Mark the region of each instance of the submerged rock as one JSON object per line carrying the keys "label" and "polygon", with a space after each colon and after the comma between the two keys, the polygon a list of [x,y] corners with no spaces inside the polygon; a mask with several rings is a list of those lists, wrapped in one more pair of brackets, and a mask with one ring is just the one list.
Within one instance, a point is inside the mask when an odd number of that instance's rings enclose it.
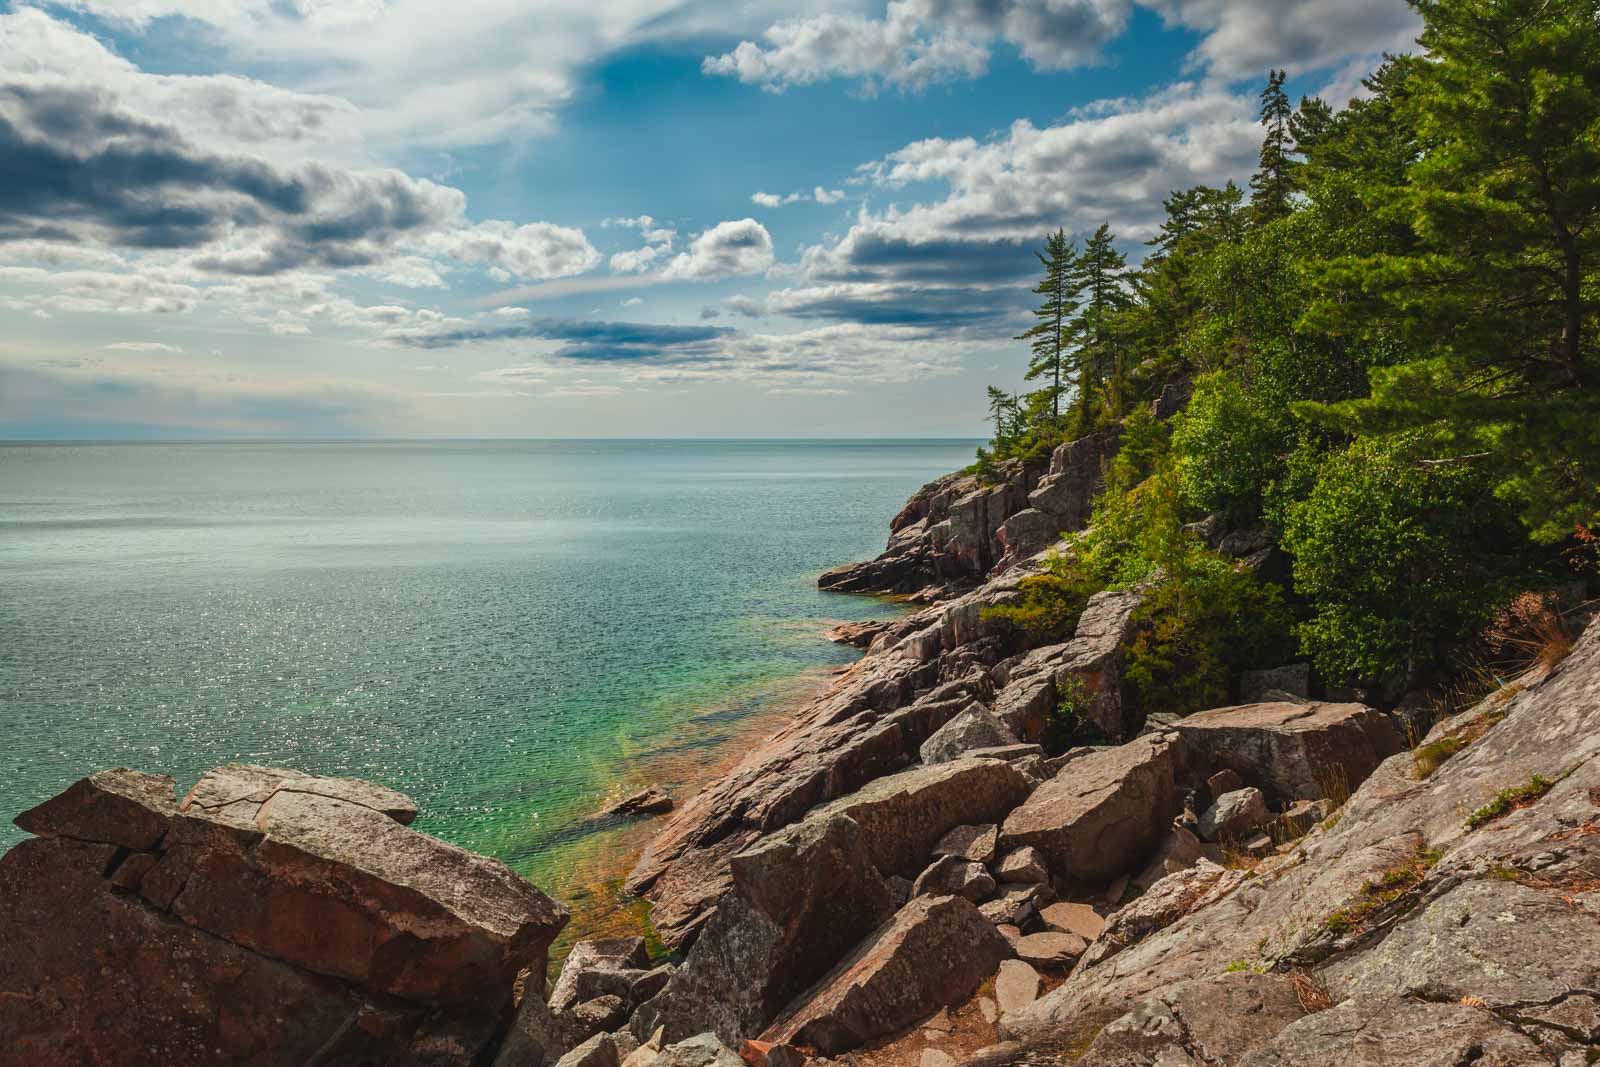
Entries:
{"label": "submerged rock", "polygon": [[626,817],[662,814],[673,810],[674,803],[671,797],[657,786],[651,786],[609,805],[600,813],[605,816],[622,816]]}

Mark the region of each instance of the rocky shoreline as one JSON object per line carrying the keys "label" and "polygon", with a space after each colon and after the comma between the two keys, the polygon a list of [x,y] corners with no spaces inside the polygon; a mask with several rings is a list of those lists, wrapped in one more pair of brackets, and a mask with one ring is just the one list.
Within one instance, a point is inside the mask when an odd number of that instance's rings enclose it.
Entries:
{"label": "rocky shoreline", "polygon": [[[1121,667],[1141,590],[1097,593],[1068,641],[1036,646],[983,611],[1012,601],[1064,532],[1082,528],[1116,436],[1102,435],[1057,448],[1048,465],[1012,465],[995,485],[954,474],[923,487],[895,519],[884,555],[822,576],[824,589],[905,594],[926,606],[906,618],[836,634],[866,652],[776,732],[692,798],[679,798],[629,877],[670,957],[651,958],[641,937],[580,941],[550,985],[544,959],[568,912],[503,866],[408,829],[415,806],[380,786],[243,765],[217,768],[180,801],[171,780],[125,770],[97,773],[17,820],[33,836],[0,858],[0,1064],[451,1064],[511,1067],[797,1067],[807,1059],[849,1058],[862,1067],[1074,1062],[1102,1067],[1167,1064],[1590,1064],[1600,1057],[1600,623],[1589,626],[1570,655],[1409,740],[1407,719],[1338,694],[1313,694],[1296,668],[1236,680],[1243,703],[1175,719],[1138,716],[1121,698]],[[1046,725],[1069,687],[1107,744],[1047,752]],[[1212,522],[1190,532],[1246,567],[1272,564],[1259,535]],[[1182,405],[1181,389],[1158,403],[1158,417]]]}

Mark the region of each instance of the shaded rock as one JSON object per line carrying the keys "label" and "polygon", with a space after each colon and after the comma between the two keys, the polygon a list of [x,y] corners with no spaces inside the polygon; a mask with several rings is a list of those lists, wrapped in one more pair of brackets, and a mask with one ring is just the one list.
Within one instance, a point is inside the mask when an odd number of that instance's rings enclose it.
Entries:
{"label": "shaded rock", "polygon": [[627,1021],[629,1014],[629,1004],[619,996],[607,994],[590,999],[556,1015],[557,1024],[560,1029],[563,1044],[576,1046],[588,1041],[596,1036],[619,1027]]}
{"label": "shaded rock", "polygon": [[1001,962],[995,980],[995,996],[1000,1012],[1007,1013],[1020,1010],[1033,1002],[1037,998],[1042,978],[1029,963],[1014,959]]}
{"label": "shaded rock", "polygon": [[889,890],[889,895],[895,909],[905,904],[911,897],[913,893],[913,881],[897,875],[884,880]]}
{"label": "shaded rock", "polygon": [[1231,769],[1226,768],[1211,775],[1206,782],[1208,796],[1218,798],[1225,794],[1237,791],[1245,787],[1245,783],[1238,773]]}
{"label": "shaded rock", "polygon": [[1282,692],[1303,699],[1309,697],[1310,671],[1309,664],[1299,663],[1270,669],[1244,671],[1241,676],[1240,685],[1241,704],[1265,703],[1268,692]]}
{"label": "shaded rock", "polygon": [[764,1040],[814,1046],[824,1053],[841,1052],[903,1029],[941,1007],[964,1002],[1010,953],[1008,945],[970,902],[958,897],[920,897],[914,899],[795,1002],[764,1035]]}
{"label": "shaded rock", "polygon": [[1140,724],[1129,719],[1122,700],[1122,670],[1125,648],[1135,629],[1134,616],[1146,597],[1142,589],[1102,591],[1090,598],[1079,620],[1057,680],[1058,684],[1069,679],[1084,696],[1078,714],[1101,731],[1107,739],[1114,741],[1134,737]]}
{"label": "shaded rock", "polygon": [[1154,847],[1161,831],[1180,810],[1175,781],[1176,751],[1164,738],[1150,737],[1093,753],[1073,762],[1006,817],[1001,830],[1002,847],[1032,846],[1044,855],[1054,876],[1094,882],[1108,879],[1142,861]]}
{"label": "shaded rock", "polygon": [[1306,1015],[1288,976],[1238,972],[1182,983],[1144,1001],[1127,1014],[1106,1026],[1077,1063],[1082,1067],[1165,1067],[1172,1064],[1233,1064],[1274,1038],[1282,1029]]}
{"label": "shaded rock", "polygon": [[1050,876],[1044,855],[1035,848],[1026,846],[1009,853],[1003,858],[996,870],[998,877],[1007,883],[1037,883],[1049,881]]}
{"label": "shaded rock", "polygon": [[139,851],[153,850],[165,834],[171,817],[177,810],[174,779],[121,768],[93,773],[55,797],[17,816],[14,822],[20,828],[37,836],[60,836],[111,844]]}
{"label": "shaded rock", "polygon": [[1186,409],[1192,397],[1194,385],[1191,379],[1182,378],[1165,383],[1156,399],[1151,402],[1151,412],[1154,418],[1165,422]]}
{"label": "shaded rock", "polygon": [[1240,840],[1268,820],[1265,798],[1258,789],[1247,787],[1220,796],[1199,818],[1199,835],[1207,841]]}
{"label": "shaded rock", "polygon": [[571,949],[548,999],[553,1011],[561,1012],[583,1001],[606,994],[627,996],[638,977],[651,966],[643,937],[623,937],[611,939],[578,941]]}
{"label": "shaded rock", "polygon": [[1089,905],[1080,903],[1060,902],[1043,907],[1040,911],[1040,918],[1047,928],[1060,932],[1074,934],[1088,942],[1095,941],[1105,927],[1105,920]]}
{"label": "shaded rock", "polygon": [[639,1038],[663,1026],[667,1042],[711,1031],[730,1045],[762,1031],[781,1010],[895,911],[890,892],[870,855],[864,830],[849,816],[823,811],[766,839],[733,859],[734,891],[722,900],[706,929],[660,994],[636,1010],[629,1028]]}
{"label": "shaded rock", "polygon": [[1006,728],[981,704],[974,704],[935,732],[920,748],[921,761],[926,764],[936,764],[959,758],[973,750],[1018,744],[1017,738]]}
{"label": "shaded rock", "polygon": [[617,1045],[610,1035],[602,1033],[594,1035],[561,1057],[556,1067],[619,1067],[620,1061]]}
{"label": "shaded rock", "polygon": [[[1194,866],[1205,854],[1206,848],[1195,834],[1183,826],[1175,826],[1162,842],[1154,855],[1140,872],[1130,880],[1141,892],[1146,891],[1157,882],[1168,875]],[[1212,847],[1214,853],[1220,851]]]}
{"label": "shaded rock", "polygon": [[1244,880],[1245,872],[1228,870],[1203,858],[1193,867],[1162,878],[1137,899],[1111,914],[1100,937],[1090,945],[1084,956],[1085,964],[1099,963],[1140,942],[1154,933],[1166,929],[1205,904],[1232,891]]}
{"label": "shaded rock", "polygon": [[1404,742],[1388,717],[1362,704],[1275,703],[1215,709],[1190,715],[1174,727],[1182,738],[1193,765],[1232,769],[1283,799],[1321,799],[1330,773],[1340,773],[1351,790],[1361,783],[1383,759],[1404,749]]}
{"label": "shaded rock", "polygon": [[117,1063],[120,1067],[170,1067],[175,1064],[262,1067],[290,1062],[426,1063],[467,1067],[490,1048],[510,986],[479,991],[481,1003],[447,1011],[386,996],[262,955],[187,924],[114,885],[106,876],[119,866],[119,846],[58,837],[25,839],[0,859],[0,1044],[33,1064]]}
{"label": "shaded rock", "polygon": [[1043,755],[1043,747],[1037,744],[1016,743],[987,748],[969,750],[966,755],[972,758],[985,758],[1000,759],[1010,762],[1014,762]]}
{"label": "shaded rock", "polygon": [[958,826],[946,833],[935,846],[933,854],[937,856],[957,856],[973,862],[987,864],[993,860],[997,852],[998,828],[995,824]]}
{"label": "shaded rock", "polygon": [[1049,469],[1028,497],[1026,510],[1019,510],[1001,524],[999,535],[1007,550],[1000,563],[1002,567],[1029,557],[1055,543],[1063,534],[1084,529],[1088,524],[1094,498],[1104,487],[1104,466],[1120,449],[1120,429],[1088,436],[1059,446],[1052,453]]}
{"label": "shaded rock", "polygon": [[1083,953],[1087,946],[1086,940],[1074,934],[1052,931],[1026,935],[1012,945],[1018,959],[1038,967],[1055,970],[1064,970]]}
{"label": "shaded rock", "polygon": [[970,862],[955,856],[945,856],[939,858],[918,877],[912,888],[911,897],[930,895],[936,896],[955,895],[974,901],[981,900],[996,888],[996,882],[982,864]]}
{"label": "shaded rock", "polygon": [[600,813],[605,816],[631,817],[663,814],[672,810],[674,806],[672,798],[657,786],[650,786],[610,805]]}

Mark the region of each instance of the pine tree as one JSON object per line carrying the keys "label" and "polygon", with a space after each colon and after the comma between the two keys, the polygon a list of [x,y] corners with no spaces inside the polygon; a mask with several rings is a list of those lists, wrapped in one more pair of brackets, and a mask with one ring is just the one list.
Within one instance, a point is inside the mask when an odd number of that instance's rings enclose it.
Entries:
{"label": "pine tree", "polygon": [[1286,75],[1283,70],[1269,71],[1268,85],[1260,95],[1260,121],[1267,131],[1260,152],[1259,169],[1251,179],[1252,207],[1257,220],[1264,223],[1286,216],[1290,210],[1289,198],[1293,188],[1293,147],[1290,131],[1292,107],[1283,87]]}
{"label": "pine tree", "polygon": [[987,386],[990,416],[994,424],[994,444],[997,452],[1003,451],[1003,447],[1015,436],[1019,412],[1019,403],[1016,397],[995,386]]}
{"label": "pine tree", "polygon": [[1114,343],[1116,316],[1131,305],[1131,298],[1123,279],[1126,269],[1126,256],[1117,250],[1108,224],[1102,224],[1086,244],[1083,253],[1074,260],[1070,276],[1071,291],[1084,300],[1074,321],[1079,345],[1076,355],[1079,416],[1079,430],[1085,430],[1091,425],[1093,400],[1110,381],[1125,379],[1125,370],[1119,358],[1121,346]]}
{"label": "pine tree", "polygon": [[1376,168],[1366,173],[1359,197],[1377,217],[1405,222],[1411,237],[1386,254],[1338,261],[1323,273],[1326,293],[1309,325],[1391,339],[1408,361],[1374,373],[1372,398],[1336,408],[1344,423],[1371,434],[1406,433],[1426,463],[1466,463],[1495,473],[1500,498],[1520,502],[1526,522],[1552,540],[1600,516],[1600,133],[1600,0],[1413,0],[1425,22],[1420,41],[1429,58],[1405,67],[1399,109],[1416,126],[1415,142],[1399,170]]}
{"label": "pine tree", "polygon": [[1050,384],[1030,397],[1030,401],[1048,401],[1044,403],[1030,402],[1030,411],[1048,407],[1052,434],[1060,420],[1060,401],[1066,390],[1070,340],[1069,326],[1076,304],[1070,273],[1076,258],[1075,243],[1068,240],[1063,230],[1059,230],[1047,238],[1044,252],[1035,253],[1045,271],[1044,276],[1032,292],[1044,298],[1035,312],[1036,324],[1015,339],[1030,341],[1031,357],[1025,377],[1030,381],[1045,378]]}

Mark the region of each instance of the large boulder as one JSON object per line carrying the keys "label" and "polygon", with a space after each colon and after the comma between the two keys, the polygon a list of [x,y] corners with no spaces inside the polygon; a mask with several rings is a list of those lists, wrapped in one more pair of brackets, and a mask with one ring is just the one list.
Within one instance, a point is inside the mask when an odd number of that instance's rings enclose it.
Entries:
{"label": "large boulder", "polygon": [[[385,812],[344,798],[344,790],[322,791],[307,779],[284,779],[293,787],[272,789],[264,800],[237,799],[217,808],[203,807],[191,797],[173,820],[165,850],[142,884],[146,896],[186,922],[234,943],[314,971],[417,1002],[442,1005],[476,1003],[487,989],[509,989],[520,969],[544,967],[549,944],[567,921],[567,912],[501,863],[408,829]],[[196,789],[226,790],[236,777],[231,767],[208,773]]]}
{"label": "large boulder", "polygon": [[766,1041],[813,1046],[827,1054],[839,1053],[898,1031],[940,1009],[964,1002],[1011,952],[1005,940],[970,902],[958,897],[921,897],[914,899],[810,989],[800,996],[761,1038]]}
{"label": "large boulder", "polygon": [[1404,740],[1390,718],[1367,706],[1351,703],[1294,703],[1282,702],[1213,709],[1188,716],[1173,725],[1185,742],[1190,765],[1207,774],[1227,767],[1281,800],[1318,800],[1333,790],[1353,790],[1386,758],[1405,749]]}
{"label": "large boulder", "polygon": [[819,809],[818,815],[843,814],[855,821],[864,832],[867,850],[881,873],[913,877],[921,872],[934,849],[948,832],[960,826],[996,822],[1025,799],[1031,788],[1025,776],[1013,764],[990,759],[963,759],[919,767],[873,781],[862,789]]}
{"label": "large boulder", "polygon": [[25,816],[25,825],[42,836],[23,841],[0,859],[0,1036],[5,1050],[33,1063],[277,1065],[288,1062],[370,1062],[467,1066],[480,1061],[497,1039],[518,969],[543,965],[546,946],[567,919],[563,910],[495,861],[467,854],[402,826],[416,808],[401,795],[372,784],[256,768],[224,768],[207,776],[180,811],[169,780],[122,770],[94,775]]}
{"label": "large boulder", "polygon": [[1252,786],[1223,794],[1199,817],[1198,826],[1200,836],[1208,841],[1240,841],[1246,833],[1256,830],[1268,820],[1268,812],[1263,794]]}
{"label": "large boulder", "polygon": [[643,937],[634,937],[579,941],[572,948],[563,962],[561,972],[550,993],[549,1003],[553,1011],[561,1012],[601,995],[615,995],[627,1000],[632,1000],[634,987],[652,967]]}
{"label": "large boulder", "polygon": [[856,821],[840,813],[821,812],[768,838],[733,859],[734,889],[723,900],[682,964],[660,993],[635,1012],[630,1029],[642,1040],[663,1026],[669,1043],[709,1031],[731,1046],[760,1031],[795,997],[894,911],[891,893],[869,851],[867,835]]}
{"label": "large boulder", "polygon": [[1162,736],[1150,736],[1117,747],[1100,750],[1071,762],[1004,820],[1001,832],[1002,849],[1033,846],[1047,861],[1055,878],[1092,882],[1105,881],[1132,870],[1146,858],[1181,807],[1176,784],[1177,746]]}

